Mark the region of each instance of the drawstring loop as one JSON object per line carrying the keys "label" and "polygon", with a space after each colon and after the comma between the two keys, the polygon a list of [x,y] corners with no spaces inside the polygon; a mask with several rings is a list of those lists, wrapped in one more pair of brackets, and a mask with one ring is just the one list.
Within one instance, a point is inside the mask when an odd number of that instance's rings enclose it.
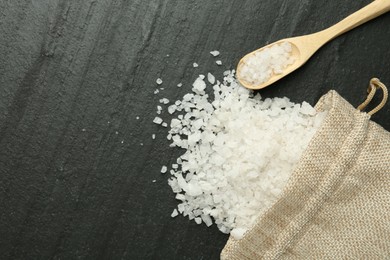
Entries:
{"label": "drawstring loop", "polygon": [[371,78],[369,87],[367,91],[368,95],[366,99],[362,104],[357,107],[358,110],[362,111],[372,100],[375,94],[377,89],[381,89],[383,93],[382,102],[373,109],[366,114],[372,115],[376,113],[385,106],[386,103],[388,98],[388,92],[387,88],[380,80],[376,78]]}

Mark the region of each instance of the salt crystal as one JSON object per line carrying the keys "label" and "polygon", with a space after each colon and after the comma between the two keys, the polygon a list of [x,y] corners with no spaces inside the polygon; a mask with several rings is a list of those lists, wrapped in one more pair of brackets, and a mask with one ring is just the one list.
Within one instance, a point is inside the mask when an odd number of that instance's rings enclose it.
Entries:
{"label": "salt crystal", "polygon": [[209,83],[214,84],[215,82],[215,77],[210,73],[207,74],[207,78],[209,82]]}
{"label": "salt crystal", "polygon": [[182,87],[182,83],[180,83],[176,85],[178,86],[176,87],[180,87],[178,88]]}
{"label": "salt crystal", "polygon": [[155,117],[153,121],[153,123],[158,124],[160,124],[164,121],[159,117]]}
{"label": "salt crystal", "polygon": [[164,173],[168,172],[167,171],[167,167],[166,166],[162,166],[161,171],[159,172]]}
{"label": "salt crystal", "polygon": [[198,67],[198,64],[197,63],[193,63],[193,67],[196,67],[194,68]]}
{"label": "salt crystal", "polygon": [[176,111],[177,107],[176,105],[172,105],[168,107],[168,111],[171,115],[172,114]]}
{"label": "salt crystal", "polygon": [[305,115],[310,115],[312,116],[316,114],[316,110],[308,103],[304,101],[301,106],[301,108],[300,112]]}
{"label": "salt crystal", "polygon": [[205,215],[203,214],[202,213],[201,218],[205,223],[207,226],[208,227],[212,225],[212,221],[209,215]]}
{"label": "salt crystal", "polygon": [[215,50],[216,51],[212,51],[209,53],[215,57],[219,55],[221,53],[219,51]]}
{"label": "salt crystal", "polygon": [[216,64],[220,66],[221,64],[222,66],[222,61],[221,60],[217,60],[216,63]]}
{"label": "salt crystal", "polygon": [[171,214],[172,219],[173,218],[177,216],[178,216],[179,213],[178,212],[175,208]]}
{"label": "salt crystal", "polygon": [[157,137],[156,136],[155,134],[152,134],[152,138],[153,140]]}
{"label": "salt crystal", "polygon": [[161,78],[158,78],[156,81],[157,84],[160,85],[163,83],[163,82]]}
{"label": "salt crystal", "polygon": [[163,98],[159,100],[160,103],[167,104],[169,103],[169,100],[167,98]]}
{"label": "salt crystal", "polygon": [[206,84],[201,77],[198,77],[193,84],[193,88],[192,89],[195,93],[199,94],[204,93],[204,89],[206,88]]}
{"label": "salt crystal", "polygon": [[178,193],[175,198],[178,200],[185,201],[186,200],[186,196],[182,194]]}

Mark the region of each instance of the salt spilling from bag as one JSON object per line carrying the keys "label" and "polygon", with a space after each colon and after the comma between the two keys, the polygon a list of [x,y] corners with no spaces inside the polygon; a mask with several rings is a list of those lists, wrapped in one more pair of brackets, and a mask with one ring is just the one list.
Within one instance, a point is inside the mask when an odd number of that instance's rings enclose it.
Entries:
{"label": "salt spilling from bag", "polygon": [[[177,146],[186,150],[172,166],[170,172],[172,176],[168,182],[180,203],[172,214],[174,218],[179,213],[200,224],[204,222],[208,227],[214,222],[221,231],[239,238],[251,227],[257,217],[276,201],[303,152],[324,118],[325,113],[318,113],[308,103],[294,104],[287,98],[262,99],[260,95],[242,87],[235,78],[234,71],[225,71],[223,83],[218,81],[212,86],[214,93],[214,101],[205,92],[207,85],[204,75],[200,75],[193,84],[192,93],[187,94],[168,108],[171,113],[183,112],[171,120],[168,139],[172,141],[171,147]],[[207,76],[208,81],[214,83],[216,78],[210,72]]]}

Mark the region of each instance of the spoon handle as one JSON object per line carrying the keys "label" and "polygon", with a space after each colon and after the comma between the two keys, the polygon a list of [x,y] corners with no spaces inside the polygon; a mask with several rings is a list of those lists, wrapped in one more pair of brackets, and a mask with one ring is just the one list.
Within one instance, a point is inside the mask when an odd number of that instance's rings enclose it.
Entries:
{"label": "spoon handle", "polygon": [[352,14],[336,24],[320,32],[322,34],[324,42],[325,43],[346,32],[362,24],[383,14],[390,11],[390,0],[375,0],[375,1]]}

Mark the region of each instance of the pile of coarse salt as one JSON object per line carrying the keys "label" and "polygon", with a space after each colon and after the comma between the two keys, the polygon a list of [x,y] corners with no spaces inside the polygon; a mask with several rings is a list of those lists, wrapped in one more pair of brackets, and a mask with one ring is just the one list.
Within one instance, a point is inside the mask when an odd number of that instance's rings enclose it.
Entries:
{"label": "pile of coarse salt", "polygon": [[239,75],[241,79],[256,86],[268,81],[273,74],[281,74],[285,68],[295,62],[295,58],[291,55],[292,51],[292,47],[291,43],[287,42],[280,42],[282,43],[277,43],[271,46],[255,52],[247,58],[245,59],[241,70]]}
{"label": "pile of coarse salt", "polygon": [[[229,233],[238,239],[252,226],[256,218],[274,203],[281,193],[297,162],[324,118],[325,113],[317,113],[314,108],[307,103],[297,104],[290,102],[288,98],[261,99],[260,95],[242,87],[235,78],[234,71],[225,71],[223,83],[216,81],[214,76],[208,72],[206,83],[205,75],[200,75],[193,84],[192,92],[168,107],[169,114],[183,112],[170,121],[170,129],[167,138],[172,141],[171,147],[176,146],[185,149],[185,153],[179,157],[169,170],[172,175],[168,182],[180,203],[171,216],[176,217],[179,213],[200,224],[204,222],[208,227],[214,222],[223,233]],[[205,90],[208,83],[213,87],[215,99],[211,101]],[[158,118],[154,122],[159,124],[163,121]],[[162,172],[166,172],[167,168],[163,165]]]}

